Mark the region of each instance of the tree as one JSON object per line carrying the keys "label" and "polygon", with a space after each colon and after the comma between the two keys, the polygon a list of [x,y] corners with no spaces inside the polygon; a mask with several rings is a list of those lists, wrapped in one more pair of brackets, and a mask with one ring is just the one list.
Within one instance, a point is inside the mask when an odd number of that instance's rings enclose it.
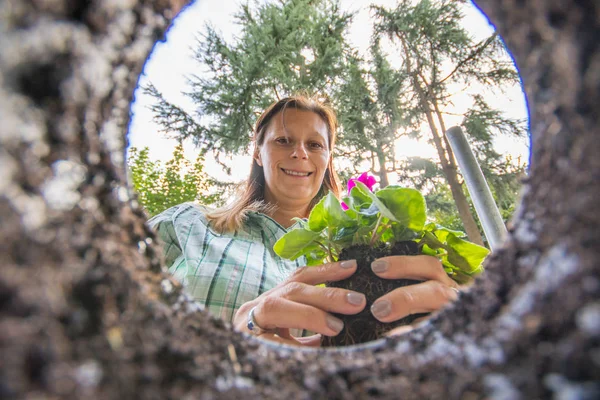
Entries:
{"label": "tree", "polygon": [[341,12],[338,0],[291,0],[251,6],[245,3],[234,19],[243,28],[235,44],[228,44],[214,28],[208,26],[197,45],[195,58],[206,74],[191,76],[189,95],[197,108],[197,115],[191,115],[179,107],[170,103],[150,84],[146,91],[156,98],[157,102],[152,108],[157,122],[168,132],[176,134],[179,139],[191,137],[200,148],[214,150],[217,154],[247,151],[250,142],[253,125],[258,115],[270,104],[281,97],[301,91],[332,96],[338,89],[344,66],[345,53],[349,50],[343,35],[353,15]]}
{"label": "tree", "polygon": [[407,76],[404,72],[394,70],[382,51],[379,39],[375,37],[370,49],[370,59],[366,62],[355,53],[348,60],[347,74],[336,102],[341,127],[340,138],[340,147],[346,150],[345,154],[357,165],[364,159],[366,153],[371,161],[371,170],[380,177],[380,186],[384,187],[389,184],[388,173],[388,164],[395,165],[395,143],[401,136],[406,135],[406,126],[411,110],[406,103],[402,101],[401,93],[404,87]]}
{"label": "tree", "polygon": [[[413,105],[419,112],[414,114],[416,125],[427,124],[430,133],[429,140],[435,146],[444,176],[448,184],[467,233],[472,241],[481,244],[482,238],[472,214],[459,177],[453,153],[445,136],[446,128],[444,117],[444,109],[451,101],[450,84],[470,85],[474,83],[498,87],[502,84],[518,82],[518,75],[510,59],[504,52],[503,45],[496,33],[480,43],[475,43],[460,24],[462,16],[460,9],[460,1],[450,0],[423,0],[414,5],[412,0],[402,0],[394,10],[389,10],[383,7],[373,7],[377,20],[375,31],[379,34],[385,35],[395,44],[402,57],[402,67],[410,77],[408,95]],[[512,130],[513,134],[524,135],[525,130]],[[480,113],[476,115],[481,120],[485,114]]]}
{"label": "tree", "polygon": [[[123,143],[127,126],[127,106],[152,43],[162,37],[169,2],[98,2],[55,0],[52,11],[28,1],[3,9],[7,24],[0,24],[6,51],[0,53],[3,96],[0,102],[0,114],[6,117],[0,137],[0,345],[0,392],[3,398],[75,398],[98,399],[141,398],[398,398],[598,398],[598,262],[600,258],[600,188],[596,183],[600,174],[598,130],[600,126],[600,92],[596,72],[600,51],[597,1],[585,0],[570,4],[489,0],[480,2],[506,39],[522,72],[531,107],[533,148],[531,169],[522,203],[506,245],[488,258],[486,273],[452,305],[410,333],[367,346],[339,351],[300,350],[270,344],[242,335],[198,307],[164,271],[156,238],[145,225],[146,217],[126,196],[125,168],[111,155],[124,151],[106,138],[106,127],[123,134],[109,137]],[[58,185],[73,202],[70,207],[54,208],[45,196],[49,185]],[[83,168],[83,180],[52,169],[54,162],[66,159]],[[105,61],[107,70],[89,78],[89,64]],[[122,36],[123,20],[133,15],[145,16],[131,20],[131,35]],[[568,65],[556,55],[566,49],[579,61]],[[64,90],[75,82],[90,90]],[[116,72],[124,69],[134,72],[127,78]],[[101,52],[110,43],[112,52]]]}
{"label": "tree", "polygon": [[152,216],[178,204],[195,201],[203,205],[220,204],[224,201],[222,191],[210,194],[209,193],[213,188],[214,180],[207,176],[204,170],[205,157],[201,152],[193,164],[185,158],[183,147],[181,143],[174,148],[173,158],[166,163],[164,168],[159,161],[153,161],[149,159],[149,151],[148,146],[140,151],[136,147],[131,147],[128,162],[132,185],[143,208]]}
{"label": "tree", "polygon": [[[494,150],[493,143],[493,137],[500,134],[519,136],[522,129],[522,122],[506,118],[497,110],[491,109],[480,95],[474,95],[474,106],[465,114],[462,125],[469,137],[471,146],[489,185],[496,203],[505,222],[509,221],[513,214],[521,187],[521,182],[526,174],[527,164],[519,159],[514,160],[511,156],[503,157]],[[438,224],[460,230],[465,229],[460,217],[457,213],[454,201],[445,181],[443,171],[439,165],[433,161],[417,157],[406,159],[398,170],[401,181],[422,191],[425,195],[430,213]],[[471,210],[474,209],[469,194],[465,192]],[[477,220],[478,227],[481,232],[481,226]]]}
{"label": "tree", "polygon": [[[338,2],[333,0],[296,0],[255,6],[243,5],[236,18],[243,31],[234,44],[229,44],[212,28],[208,26],[194,56],[206,73],[191,77],[189,96],[197,107],[197,113],[193,115],[170,103],[151,85],[146,90],[158,101],[153,107],[156,120],[170,133],[182,139],[190,137],[201,147],[219,153],[247,151],[253,123],[258,113],[280,96],[302,90],[321,93],[331,101],[338,112],[340,127],[337,154],[345,156],[357,166],[370,159],[371,170],[379,176],[382,188],[389,183],[388,173],[398,171],[402,164],[395,155],[395,142],[403,135],[417,136],[423,122],[430,124],[432,144],[437,149],[444,176],[449,185],[468,234],[473,241],[481,243],[481,237],[462,190],[454,159],[442,133],[445,129],[444,108],[451,100],[448,85],[458,82],[470,83],[473,79],[488,85],[517,81],[518,77],[510,60],[506,58],[496,36],[479,44],[473,42],[461,25],[461,13],[455,2],[432,3],[427,0],[414,6],[407,0],[394,12],[375,7],[379,20],[366,61],[346,42],[344,31],[353,16],[340,11]],[[384,35],[402,39],[406,51],[404,63],[400,69],[393,66],[382,48],[381,41]],[[452,71],[443,76],[442,64],[454,62]]]}

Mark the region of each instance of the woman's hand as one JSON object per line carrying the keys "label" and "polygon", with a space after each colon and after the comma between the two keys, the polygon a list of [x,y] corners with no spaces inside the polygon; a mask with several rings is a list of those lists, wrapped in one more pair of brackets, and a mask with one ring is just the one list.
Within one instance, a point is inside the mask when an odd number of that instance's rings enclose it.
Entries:
{"label": "woman's hand", "polygon": [[[250,332],[247,326],[250,310],[254,308],[254,320],[260,328],[271,331],[260,334],[261,338],[294,345],[319,346],[321,335],[336,336],[343,328],[342,321],[328,313],[332,312],[342,314],[355,314],[361,311],[366,305],[366,300],[363,294],[339,288],[317,287],[316,285],[330,281],[336,281],[348,278],[356,271],[356,260],[349,260],[316,266],[299,268],[289,279],[255,299],[242,305],[235,314],[233,322],[236,329],[240,331]],[[308,338],[296,338],[290,335],[289,329],[305,329],[318,333]]]}
{"label": "woman's hand", "polygon": [[[423,255],[416,256],[389,256],[374,261],[371,266],[374,273],[384,279],[409,279],[423,281],[422,283],[397,288],[376,300],[371,307],[371,311],[374,317],[382,322],[392,322],[412,314],[433,312],[441,308],[448,303],[457,299],[459,291],[459,285],[447,276],[440,261],[434,257]],[[388,334],[396,334],[403,333],[411,329],[411,327],[399,327]],[[422,319],[414,321],[419,323]]]}

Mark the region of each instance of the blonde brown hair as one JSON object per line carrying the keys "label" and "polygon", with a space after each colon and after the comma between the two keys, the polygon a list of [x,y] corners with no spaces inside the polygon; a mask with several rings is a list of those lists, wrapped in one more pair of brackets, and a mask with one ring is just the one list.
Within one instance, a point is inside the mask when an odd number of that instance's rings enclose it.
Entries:
{"label": "blonde brown hair", "polygon": [[[268,213],[273,211],[274,205],[266,204],[264,197],[265,187],[264,169],[253,159],[250,174],[243,188],[237,198],[230,204],[208,213],[207,217],[215,231],[222,232],[233,232],[239,230],[247,217],[249,211]],[[321,117],[327,126],[330,155],[333,151],[336,137],[337,121],[334,111],[330,106],[315,98],[302,95],[296,95],[279,100],[268,107],[258,119],[255,126],[253,139],[255,146],[253,155],[263,143],[266,131],[270,123],[279,112],[283,112],[288,108],[314,112]],[[331,191],[339,199],[341,185],[338,176],[333,167],[331,154],[330,156],[321,188],[309,205],[310,211],[324,195]]]}

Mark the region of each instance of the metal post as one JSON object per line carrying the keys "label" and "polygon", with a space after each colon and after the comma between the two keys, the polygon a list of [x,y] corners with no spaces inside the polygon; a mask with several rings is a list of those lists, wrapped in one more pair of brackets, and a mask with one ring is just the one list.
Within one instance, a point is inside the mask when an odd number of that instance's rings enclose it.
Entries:
{"label": "metal post", "polygon": [[479,165],[461,128],[457,126],[448,129],[446,135],[450,143],[459,165],[461,172],[464,177],[469,192],[472,199],[478,216],[483,228],[485,235],[492,250],[498,247],[506,237],[507,231],[493,197]]}

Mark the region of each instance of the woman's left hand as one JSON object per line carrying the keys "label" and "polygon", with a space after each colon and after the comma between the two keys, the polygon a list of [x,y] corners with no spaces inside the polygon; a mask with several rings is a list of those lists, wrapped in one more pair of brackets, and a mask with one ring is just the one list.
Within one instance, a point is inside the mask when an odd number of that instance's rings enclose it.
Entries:
{"label": "woman's left hand", "polygon": [[[424,282],[398,288],[377,299],[371,307],[371,311],[375,318],[382,322],[392,322],[412,314],[433,312],[438,310],[450,302],[457,299],[460,286],[447,275],[440,261],[434,257],[423,255],[416,256],[389,256],[374,261],[371,266],[374,273],[384,279],[410,279]],[[390,333],[402,333],[411,329],[406,327],[400,327]]]}

